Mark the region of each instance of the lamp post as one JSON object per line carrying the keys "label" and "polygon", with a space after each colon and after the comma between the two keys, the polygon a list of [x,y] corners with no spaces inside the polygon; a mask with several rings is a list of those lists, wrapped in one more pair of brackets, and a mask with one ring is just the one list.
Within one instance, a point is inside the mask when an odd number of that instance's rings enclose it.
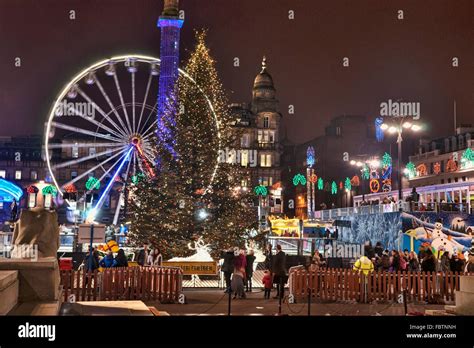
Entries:
{"label": "lamp post", "polygon": [[402,187],[402,175],[401,171],[402,161],[402,145],[403,139],[402,135],[404,130],[409,131],[417,132],[421,130],[421,125],[414,123],[412,117],[404,117],[399,117],[400,121],[395,120],[395,122],[384,122],[380,127],[384,132],[386,131],[390,134],[397,134],[398,155],[397,162],[397,176],[398,194],[399,210],[402,210],[402,206],[401,203],[403,198]]}

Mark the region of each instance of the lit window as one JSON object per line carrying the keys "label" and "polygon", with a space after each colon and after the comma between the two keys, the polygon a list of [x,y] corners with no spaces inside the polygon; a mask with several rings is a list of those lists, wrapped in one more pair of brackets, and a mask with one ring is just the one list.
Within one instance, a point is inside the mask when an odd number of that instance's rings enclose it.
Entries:
{"label": "lit window", "polygon": [[73,179],[77,177],[78,175],[77,171],[71,171],[71,178]]}
{"label": "lit window", "polygon": [[72,148],[72,157],[74,158],[78,158],[79,156],[79,148],[77,144],[77,142]]}
{"label": "lit window", "polygon": [[21,170],[16,170],[15,173],[15,180],[21,180],[22,176],[22,174]]}
{"label": "lit window", "polygon": [[241,154],[241,166],[245,167],[249,166],[248,165],[249,156],[248,151],[242,151]]}
{"label": "lit window", "polygon": [[267,117],[266,115],[263,119],[263,128],[269,128],[269,123],[270,125],[269,119],[268,115]]}
{"label": "lit window", "polygon": [[34,181],[38,179],[38,176],[37,171],[31,171],[30,175],[30,179]]}
{"label": "lit window", "polygon": [[89,148],[89,155],[92,156],[96,154],[96,149],[95,147],[93,148]]}
{"label": "lit window", "polygon": [[271,154],[261,154],[260,157],[260,163],[261,167],[271,167],[272,165],[272,158]]}
{"label": "lit window", "polygon": [[249,142],[250,144],[249,138],[249,134],[243,134],[242,138],[241,139],[241,147],[245,148],[249,147]]}
{"label": "lit window", "polygon": [[6,171],[4,170],[0,170],[0,177],[2,178],[6,178]]}

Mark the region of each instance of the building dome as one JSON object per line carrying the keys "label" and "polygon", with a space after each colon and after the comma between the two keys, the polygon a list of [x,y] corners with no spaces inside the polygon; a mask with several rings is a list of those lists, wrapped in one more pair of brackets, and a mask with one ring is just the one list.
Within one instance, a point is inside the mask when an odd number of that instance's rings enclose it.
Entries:
{"label": "building dome", "polygon": [[262,69],[260,73],[256,76],[254,83],[254,89],[264,89],[268,88],[270,89],[274,89],[273,80],[270,74],[267,72],[266,67],[266,57],[264,57],[262,63]]}

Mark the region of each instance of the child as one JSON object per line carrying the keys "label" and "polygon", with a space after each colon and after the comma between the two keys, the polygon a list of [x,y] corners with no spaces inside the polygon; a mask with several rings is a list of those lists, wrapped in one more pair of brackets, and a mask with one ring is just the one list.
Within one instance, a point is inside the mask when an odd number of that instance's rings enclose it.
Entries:
{"label": "child", "polygon": [[269,299],[270,297],[270,293],[273,286],[272,282],[272,278],[270,272],[267,270],[265,270],[262,282],[264,286],[264,299]]}

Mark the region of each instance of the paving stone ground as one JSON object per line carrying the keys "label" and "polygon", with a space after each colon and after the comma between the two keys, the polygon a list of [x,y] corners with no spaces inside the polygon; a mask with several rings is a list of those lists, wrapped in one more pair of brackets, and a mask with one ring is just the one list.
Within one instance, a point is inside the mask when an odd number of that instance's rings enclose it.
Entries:
{"label": "paving stone ground", "polygon": [[[167,312],[171,315],[227,315],[228,311],[228,295],[224,294],[223,290],[211,289],[206,290],[200,289],[185,289],[184,293],[186,297],[186,304],[162,304],[158,302],[146,302],[147,306],[155,306],[158,310]],[[391,316],[395,315],[400,316],[404,315],[404,308],[403,304],[391,303],[385,303],[363,304],[355,302],[341,302],[337,303],[331,302],[326,303],[318,302],[311,304],[311,315],[322,316],[328,315],[335,316],[370,316],[374,315]],[[279,303],[278,299],[272,299],[267,300],[263,298],[263,291],[259,289],[247,294],[247,298],[231,300],[231,315],[276,315],[279,311]],[[301,303],[289,304],[285,302],[281,307],[281,313],[284,315],[299,315],[304,316],[308,315],[308,307],[306,303]],[[418,313],[424,313],[426,309],[437,310],[444,309],[444,305],[436,305],[430,304],[418,303],[408,305],[408,312],[414,315]],[[272,292],[271,297],[275,296],[275,292]]]}

